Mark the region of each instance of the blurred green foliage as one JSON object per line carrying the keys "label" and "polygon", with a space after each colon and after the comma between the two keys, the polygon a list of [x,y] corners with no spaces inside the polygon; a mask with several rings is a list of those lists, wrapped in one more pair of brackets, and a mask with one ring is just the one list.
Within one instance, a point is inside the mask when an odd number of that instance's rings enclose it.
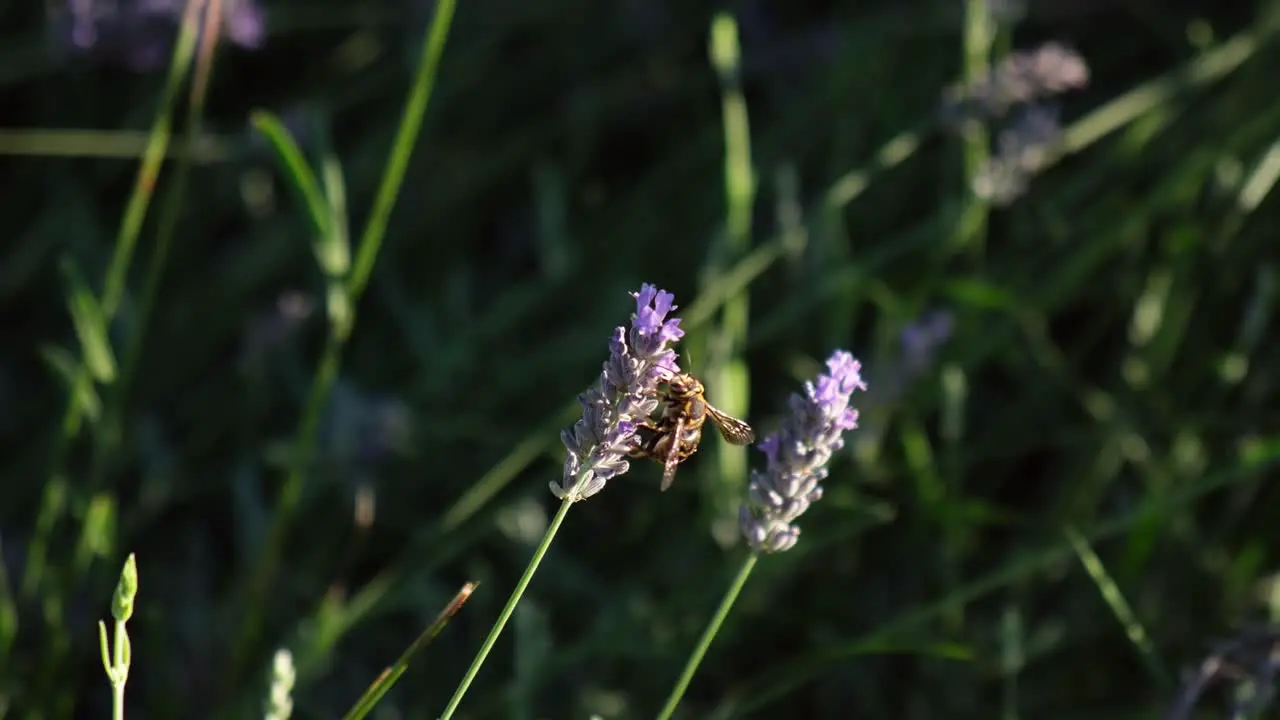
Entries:
{"label": "blurred green foliage", "polygon": [[[1280,171],[1280,98],[1274,91],[1276,3],[1028,1],[992,26],[960,2],[460,2],[428,112],[322,414],[314,457],[291,450],[332,328],[333,269],[353,260],[313,239],[349,231],[353,247],[368,222],[426,34],[432,3],[404,0],[273,0],[262,49],[218,48],[201,105],[176,86],[89,55],[68,53],[38,2],[0,8],[4,240],[0,244],[0,718],[105,717],[111,702],[94,623],[107,615],[123,558],[136,552],[141,582],[130,629],[129,714],[135,717],[252,717],[261,713],[276,648],[294,653],[294,717],[339,717],[469,580],[480,588],[379,705],[413,718],[438,714],[483,639],[547,523],[563,452],[558,440],[642,281],[674,291],[689,332],[683,361],[707,379],[710,397],[768,432],[829,350],[844,346],[863,360],[872,392],[794,551],[762,560],[704,662],[677,717],[1150,717],[1175,700],[1181,675],[1245,622],[1271,620],[1280,532],[1269,520],[1280,441],[1274,179]],[[755,452],[739,455],[710,438],[667,495],[656,494],[659,468],[639,465],[571,515],[457,717],[640,718],[655,712],[741,560],[734,519]],[[945,88],[1047,39],[1072,44],[1090,64],[1089,88],[1062,97],[1063,136],[1020,198],[996,208],[973,194],[968,179],[997,146],[995,134],[950,132],[939,116]],[[314,193],[342,197],[346,229],[328,225],[288,184],[255,111],[274,113],[317,175]],[[949,338],[909,373],[903,330],[939,309],[951,319]],[[718,73],[707,51],[715,10],[738,18],[741,67]],[[159,176],[137,172],[149,142],[172,105],[173,135]],[[305,460],[295,515],[280,523],[280,492],[291,465]],[[129,235],[126,209],[140,224],[130,270],[110,264]],[[282,534],[272,583],[255,586],[275,526]],[[96,382],[75,382],[82,357]]]}

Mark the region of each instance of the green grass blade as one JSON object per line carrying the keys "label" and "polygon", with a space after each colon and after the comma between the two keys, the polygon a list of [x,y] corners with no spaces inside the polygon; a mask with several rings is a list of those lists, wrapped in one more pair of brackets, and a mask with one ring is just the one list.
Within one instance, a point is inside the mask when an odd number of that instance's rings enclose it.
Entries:
{"label": "green grass blade", "polygon": [[109,341],[106,317],[94,294],[69,258],[64,258],[61,267],[68,289],[69,309],[85,363],[94,381],[105,385],[115,381],[117,370],[116,360]]}
{"label": "green grass blade", "polygon": [[[757,186],[752,157],[752,146],[748,109],[741,82],[742,59],[737,22],[731,14],[721,13],[713,18],[710,29],[709,56],[720,83],[722,125],[724,137],[723,182],[725,217],[719,242],[712,246],[710,259],[702,274],[703,287],[723,276],[735,262],[752,251],[752,215]],[[741,359],[750,323],[750,303],[745,287],[726,299],[719,317],[720,322],[707,334],[707,342],[695,346],[704,352],[706,366],[693,370],[706,375],[709,384],[715,388],[713,401],[728,414],[743,418],[748,414],[750,378],[747,366]],[[747,473],[747,448],[717,443],[713,452],[718,468],[717,481],[711,491],[711,500],[715,513],[713,532],[721,542],[730,542],[737,534],[737,512]]]}
{"label": "green grass blade", "polygon": [[[984,249],[991,202],[973,193],[971,180],[981,172],[991,157],[990,139],[987,128],[978,120],[964,123],[963,142],[963,173],[962,182],[965,210],[956,229],[955,242],[957,247],[980,257]],[[996,22],[987,0],[968,0],[965,4],[965,17],[963,43],[963,77],[967,87],[972,87],[990,72],[993,48],[997,34]]]}
{"label": "green grass blade", "polygon": [[367,283],[382,243],[390,216],[395,204],[435,83],[442,54],[445,48],[458,0],[440,0],[435,7],[435,13],[419,64],[411,94],[404,110],[400,126],[393,144],[391,157],[376,195],[371,215],[361,237],[353,271],[349,281],[353,302],[357,302]]}
{"label": "green grass blade", "polygon": [[328,210],[328,232],[319,236],[322,244],[316,249],[321,268],[329,278],[344,278],[350,270],[351,260],[346,190],[341,163],[336,153],[329,144],[326,136],[321,153],[321,171]]}
{"label": "green grass blade", "polygon": [[359,720],[367,715],[405,672],[411,659],[441,633],[450,620],[465,604],[479,584],[474,582],[469,582],[462,587],[447,606],[438,614],[436,618],[401,655],[391,667],[386,668],[361,696],[347,713],[343,716],[343,720]]}
{"label": "green grass blade", "polygon": [[1107,571],[1099,556],[1094,552],[1088,540],[1074,528],[1067,528],[1065,533],[1082,565],[1123,628],[1126,635],[1136,648],[1153,680],[1164,693],[1170,692],[1174,686],[1172,677],[1160,658],[1149,635],[1120,590],[1118,585]]}

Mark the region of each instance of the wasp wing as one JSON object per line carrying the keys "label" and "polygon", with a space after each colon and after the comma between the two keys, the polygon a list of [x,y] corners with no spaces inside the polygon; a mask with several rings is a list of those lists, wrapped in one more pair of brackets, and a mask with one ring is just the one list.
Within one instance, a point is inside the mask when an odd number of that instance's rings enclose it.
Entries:
{"label": "wasp wing", "polygon": [[680,418],[675,421],[673,429],[669,436],[670,442],[664,464],[663,475],[660,490],[665,492],[673,483],[680,458],[681,441],[685,425],[684,418]]}
{"label": "wasp wing", "polygon": [[706,411],[721,435],[728,443],[735,445],[749,445],[755,442],[755,432],[746,422],[733,417],[706,403]]}

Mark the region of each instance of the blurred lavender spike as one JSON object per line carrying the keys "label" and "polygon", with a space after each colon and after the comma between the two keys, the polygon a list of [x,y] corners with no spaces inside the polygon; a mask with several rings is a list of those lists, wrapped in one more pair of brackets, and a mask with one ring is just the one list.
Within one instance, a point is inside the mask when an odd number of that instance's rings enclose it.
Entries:
{"label": "blurred lavender spike", "polygon": [[934,370],[940,350],[955,332],[955,315],[944,307],[926,311],[899,330],[897,347],[872,360],[869,374],[872,379],[871,388],[861,403],[864,415],[856,441],[860,446],[877,447],[883,433],[886,416],[909,389],[913,383]]}
{"label": "blurred lavender spike", "polygon": [[1050,154],[1058,148],[1063,133],[1057,108],[1050,105],[1033,105],[1025,108],[1016,114],[1011,123],[998,134],[997,151],[971,180],[971,186],[976,196],[990,201],[998,206],[1008,205],[1025,193],[1030,181],[1045,165]]}
{"label": "blurred lavender spike", "polygon": [[[138,72],[152,71],[165,66],[171,52],[178,25],[189,2],[198,1],[209,7],[210,0],[67,0],[65,5],[52,10],[52,23],[56,36],[71,51],[121,63]],[[261,46],[266,36],[265,13],[255,0],[219,0],[221,34],[241,48],[255,49]]]}
{"label": "blurred lavender spike", "polygon": [[1007,56],[986,75],[964,86],[952,88],[944,97],[942,113],[945,121],[953,125],[968,120],[990,120],[1003,117],[1015,106],[1032,104],[1087,86],[1090,78],[1089,65],[1078,52],[1061,43],[1048,42],[1031,51],[1016,52]]}
{"label": "blurred lavender spike", "polygon": [[755,551],[770,553],[786,551],[797,542],[801,530],[792,523],[822,496],[821,482],[827,477],[827,466],[834,453],[843,447],[845,431],[857,428],[858,411],[849,404],[853,392],[868,389],[860,374],[861,364],[847,351],[835,351],[826,362],[828,372],[805,384],[805,395],[793,394],[790,401],[791,412],[778,430],[764,438],[759,444],[768,459],[765,471],[752,470],[748,490],[748,499],[740,509],[740,527],[748,543]]}
{"label": "blurred lavender spike", "polygon": [[902,353],[901,361],[911,374],[917,374],[932,366],[937,349],[950,338],[954,328],[954,318],[950,312],[939,309],[928,311],[917,321],[906,326],[901,332],[900,338]]}
{"label": "blurred lavender spike", "polygon": [[610,355],[597,382],[579,396],[584,415],[572,427],[561,432],[561,438],[567,450],[562,480],[550,483],[551,492],[561,499],[576,502],[591,497],[603,489],[607,481],[630,470],[626,455],[636,442],[636,423],[650,417],[658,407],[657,390],[659,382],[678,372],[675,353],[669,346],[684,336],[679,319],[666,317],[677,308],[673,295],[645,283],[639,292],[635,293],[636,311],[631,318],[631,328],[617,327],[609,343]]}

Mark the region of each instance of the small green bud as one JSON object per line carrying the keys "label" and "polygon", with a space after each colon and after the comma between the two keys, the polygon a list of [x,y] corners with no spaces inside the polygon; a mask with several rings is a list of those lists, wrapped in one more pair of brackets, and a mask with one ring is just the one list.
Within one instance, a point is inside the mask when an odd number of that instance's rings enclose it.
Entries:
{"label": "small green bud", "polygon": [[135,556],[132,552],[126,561],[113,597],[112,606],[112,615],[118,622],[126,622],[131,618],[134,608],[134,602],[138,587],[138,577]]}

